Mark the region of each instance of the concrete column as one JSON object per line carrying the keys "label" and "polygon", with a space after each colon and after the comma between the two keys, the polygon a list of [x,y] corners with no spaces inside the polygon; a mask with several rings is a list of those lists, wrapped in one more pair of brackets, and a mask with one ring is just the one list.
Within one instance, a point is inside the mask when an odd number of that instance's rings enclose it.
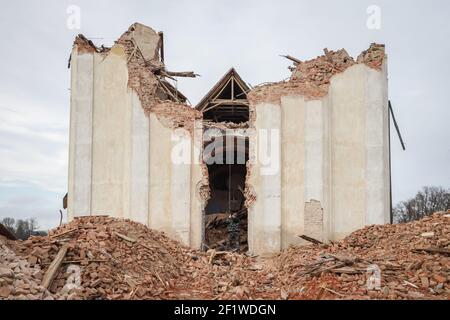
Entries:
{"label": "concrete column", "polygon": [[331,111],[331,170],[332,196],[331,201],[333,240],[342,238],[354,231],[364,226],[366,211],[366,147],[366,117],[365,98],[366,76],[365,65],[357,64],[336,75],[332,78],[329,90]]}
{"label": "concrete column", "polygon": [[383,137],[384,141],[383,146],[384,174],[384,223],[390,223],[391,207],[391,194],[390,167],[390,148],[389,125],[389,114],[388,103],[389,99],[388,84],[388,59],[389,58],[385,57],[382,68],[383,77],[382,80],[384,84],[382,110],[383,108]]}
{"label": "concrete column", "polygon": [[[177,163],[170,158],[166,160],[171,162],[171,168],[172,172],[171,179],[171,186],[170,190],[171,200],[172,226],[173,231],[176,233],[177,237],[183,244],[188,245],[190,244],[190,198],[191,194],[190,190],[191,182],[191,167],[190,163]],[[172,142],[172,148],[174,148],[176,144],[182,144],[191,147],[191,138],[189,132],[186,130],[179,129],[172,132],[175,138]],[[189,151],[188,159],[190,162],[191,156]]]}
{"label": "concrete column", "polygon": [[69,218],[91,215],[91,190],[92,168],[92,130],[93,108],[94,74],[94,54],[83,54],[79,55],[75,54],[73,58],[72,69],[71,115],[71,133],[70,146],[71,152],[69,168],[71,172],[69,175],[71,178],[69,182]]}
{"label": "concrete column", "polygon": [[[256,133],[258,136],[257,146],[258,156],[257,161],[252,170],[252,178],[249,180],[255,189],[257,196],[256,202],[250,210],[249,222],[252,226],[252,230],[249,234],[249,244],[251,252],[260,253],[267,253],[279,251],[281,248],[281,145],[280,141],[281,127],[281,112],[280,105],[269,103],[262,103],[255,106],[257,115],[255,123]],[[264,153],[271,155],[269,159],[264,159]],[[255,143],[252,138],[249,143]]]}
{"label": "concrete column", "polygon": [[305,197],[306,201],[315,200],[321,202],[323,201],[323,171],[324,149],[324,128],[323,105],[321,100],[306,101],[305,112],[305,171]]}
{"label": "concrete column", "polygon": [[170,232],[172,224],[171,203],[171,184],[172,166],[170,158],[172,145],[171,138],[171,130],[163,126],[155,114],[150,113],[150,136],[149,169],[150,175],[149,182],[149,227],[155,229]]}
{"label": "concrete column", "polygon": [[134,91],[130,93],[132,114],[131,151],[130,198],[130,219],[148,225],[149,221],[148,213],[149,209],[149,117],[145,115],[145,113],[141,105],[138,95]]}
{"label": "concrete column", "polygon": [[306,123],[305,114],[305,107],[306,103],[303,97],[299,96],[287,96],[281,98],[282,125],[281,134],[282,181],[281,206],[282,206],[281,235],[282,248],[286,248],[292,244],[301,244],[302,240],[297,236],[303,233],[304,227],[304,210],[305,200],[304,196],[305,184],[304,174],[305,166],[305,127]]}
{"label": "concrete column", "polygon": [[95,55],[94,99],[92,157],[92,202],[91,206],[92,214],[99,215],[105,214],[121,218],[129,216],[130,186],[131,133],[132,116],[128,86],[127,56],[124,49],[121,45],[114,45],[106,57],[98,54]]}
{"label": "concrete column", "polygon": [[205,202],[200,196],[198,187],[203,179],[203,170],[201,165],[202,145],[203,126],[202,121],[196,121],[195,124],[194,135],[192,140],[191,163],[191,178],[190,193],[191,203],[190,212],[191,216],[190,221],[190,246],[197,249],[201,249],[202,242],[204,235],[204,226],[203,213]]}
{"label": "concrete column", "polygon": [[306,101],[305,112],[305,168],[304,172],[305,182],[305,199],[307,203],[305,206],[305,213],[304,234],[320,240],[325,240],[323,212],[324,192],[324,135],[325,124],[323,100]]}
{"label": "concrete column", "polygon": [[331,182],[331,116],[330,118],[331,113],[330,109],[331,105],[330,100],[330,96],[328,95],[322,99],[323,132],[323,160],[322,165],[323,187],[323,197],[322,201],[323,215],[323,225],[324,235],[323,240],[328,242],[331,238],[332,211],[331,200],[332,193]]}
{"label": "concrete column", "polygon": [[366,74],[367,72],[365,93],[366,125],[366,181],[367,185],[366,190],[366,210],[365,223],[366,225],[387,223],[386,218],[386,210],[389,210],[389,199],[386,195],[385,189],[389,187],[386,180],[386,172],[389,167],[388,159],[385,154],[390,152],[385,140],[386,136],[387,126],[385,122],[387,121],[386,113],[387,109],[387,86],[384,73],[370,68],[366,67]]}

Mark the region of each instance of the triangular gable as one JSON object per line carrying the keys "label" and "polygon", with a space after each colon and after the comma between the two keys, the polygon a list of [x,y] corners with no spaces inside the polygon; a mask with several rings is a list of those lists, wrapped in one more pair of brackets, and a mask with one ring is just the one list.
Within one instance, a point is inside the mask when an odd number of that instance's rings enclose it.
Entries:
{"label": "triangular gable", "polygon": [[212,102],[217,99],[242,100],[246,100],[246,96],[250,89],[247,85],[242,79],[233,67],[212,87],[212,88],[202,99],[197,105],[196,109],[200,111],[205,111],[208,106]]}

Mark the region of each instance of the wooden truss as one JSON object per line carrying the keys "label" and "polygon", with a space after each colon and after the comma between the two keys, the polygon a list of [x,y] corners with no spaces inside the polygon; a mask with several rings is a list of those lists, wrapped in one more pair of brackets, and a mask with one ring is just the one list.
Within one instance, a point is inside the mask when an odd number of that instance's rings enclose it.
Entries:
{"label": "wooden truss", "polygon": [[227,121],[239,123],[248,121],[249,111],[248,106],[247,93],[251,90],[237,73],[234,68],[231,68],[216,84],[205,96],[195,108],[204,114],[204,118],[218,122]]}

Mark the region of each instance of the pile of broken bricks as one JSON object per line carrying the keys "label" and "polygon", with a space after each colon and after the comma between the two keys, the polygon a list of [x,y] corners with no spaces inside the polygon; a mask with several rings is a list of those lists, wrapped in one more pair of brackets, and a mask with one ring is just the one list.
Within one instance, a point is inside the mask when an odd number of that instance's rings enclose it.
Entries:
{"label": "pile of broken bricks", "polygon": [[267,266],[278,273],[281,288],[287,293],[287,298],[300,299],[450,299],[450,211],[436,213],[419,221],[403,224],[369,226],[355,232],[340,242],[328,244],[317,244],[301,247],[292,247],[272,258]]}
{"label": "pile of broken bricks", "polygon": [[211,249],[206,252],[190,249],[171,239],[162,233],[135,222],[107,217],[95,216],[79,218],[52,231],[46,237],[33,237],[25,241],[5,241],[0,244],[0,299],[349,299],[450,299],[450,293],[450,223],[450,211],[438,213],[412,223],[366,227],[353,233],[342,241],[325,244],[307,236],[302,236],[310,245],[292,247],[270,257],[259,257]]}
{"label": "pile of broken bricks", "polygon": [[381,70],[386,57],[385,50],[385,46],[381,44],[372,43],[370,47],[364,51],[355,59],[349,55],[345,49],[341,49],[336,51],[324,49],[324,54],[313,59],[302,61],[289,55],[284,56],[293,62],[294,65],[289,67],[292,72],[291,76],[288,81],[284,81],[273,83],[265,83],[257,86],[249,92],[248,98],[251,103],[255,104],[261,101],[270,102],[278,102],[283,95],[301,95],[307,100],[311,100],[319,99],[327,95],[331,81],[334,76],[343,72],[354,65],[359,64],[363,64],[375,70]]}
{"label": "pile of broken bricks", "polygon": [[29,262],[19,257],[8,247],[4,244],[0,243],[0,300],[4,299],[11,300],[56,300],[69,300],[76,299],[78,293],[66,287],[65,290],[61,290],[58,294],[51,294],[42,284],[42,282],[44,275],[39,266],[37,265],[31,267]]}
{"label": "pile of broken bricks", "polygon": [[381,44],[372,43],[370,47],[359,55],[355,62],[353,58],[349,55],[345,49],[342,49],[335,51],[324,49],[324,55],[318,57],[304,62],[295,59],[294,63],[295,67],[289,67],[293,72],[291,78],[292,81],[306,83],[311,83],[318,86],[328,85],[333,75],[340,73],[344,71],[351,66],[357,63],[366,65],[374,69],[380,70],[386,55],[385,54],[385,46]]}
{"label": "pile of broken bricks", "polygon": [[[206,245],[208,249],[225,250],[227,249],[229,237],[228,226],[228,213],[216,213],[214,214],[209,214],[205,216],[205,239]],[[240,220],[240,247],[239,252],[243,253],[248,251],[248,241],[247,237],[248,219],[246,213]]]}
{"label": "pile of broken bricks", "polygon": [[[58,294],[67,283],[69,278],[73,278],[73,271],[79,270],[78,286],[82,289],[78,296],[82,299],[121,299],[146,298],[157,298],[168,288],[173,286],[173,281],[183,274],[183,260],[188,258],[189,250],[168,238],[163,234],[149,229],[138,223],[99,216],[77,218],[72,222],[53,231],[47,237],[32,237],[21,244],[18,250],[20,255],[27,259],[31,266],[38,265],[46,272],[54,272],[49,288],[50,292]],[[50,269],[59,258],[59,261],[54,271]]]}

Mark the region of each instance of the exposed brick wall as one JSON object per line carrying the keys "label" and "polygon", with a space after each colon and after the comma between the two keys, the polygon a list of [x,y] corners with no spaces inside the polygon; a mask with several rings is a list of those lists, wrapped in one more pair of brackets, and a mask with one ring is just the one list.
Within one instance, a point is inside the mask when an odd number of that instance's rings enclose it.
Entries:
{"label": "exposed brick wall", "polygon": [[324,241],[323,231],[324,233],[323,222],[323,209],[320,202],[315,200],[310,201],[305,203],[304,220],[304,233],[308,236],[316,239],[320,241]]}

